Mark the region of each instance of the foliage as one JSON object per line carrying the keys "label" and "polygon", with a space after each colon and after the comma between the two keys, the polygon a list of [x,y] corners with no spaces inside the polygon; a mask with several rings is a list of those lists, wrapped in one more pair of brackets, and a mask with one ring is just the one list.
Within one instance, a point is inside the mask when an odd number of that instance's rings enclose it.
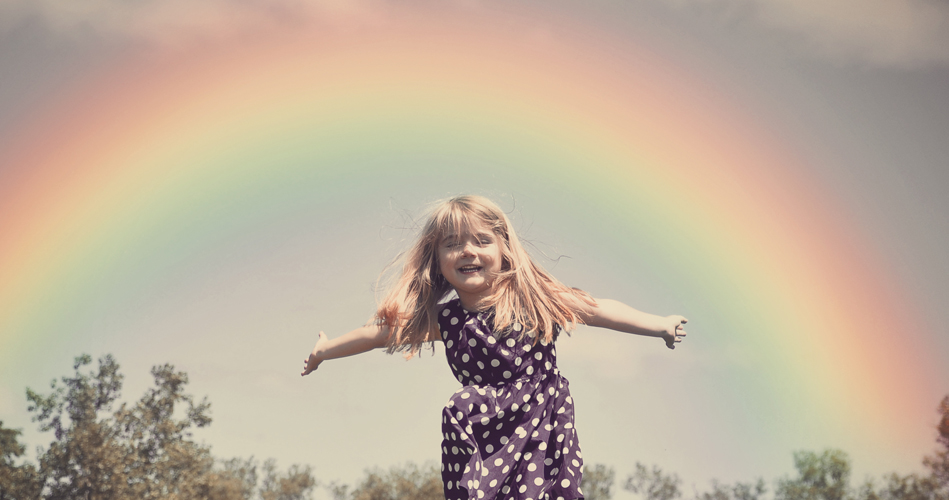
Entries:
{"label": "foliage", "polygon": [[403,466],[390,468],[388,473],[379,469],[367,470],[364,478],[360,480],[352,490],[347,486],[334,483],[330,484],[329,488],[335,500],[444,500],[443,485],[439,468],[431,464],[420,467],[412,463],[408,463]]}
{"label": "foliage", "polygon": [[798,477],[793,479],[782,479],[778,481],[775,493],[776,500],[844,500],[847,495],[849,486],[850,467],[849,458],[842,450],[826,450],[820,455],[806,451],[794,452],[794,463],[798,473]]}
{"label": "foliage", "polygon": [[654,465],[651,471],[644,465],[637,461],[635,472],[627,477],[624,489],[642,495],[647,500],[672,500],[682,496],[681,485],[681,481],[677,474],[665,474],[659,467]]}
{"label": "foliage", "polygon": [[949,495],[949,394],[943,398],[938,408],[938,412],[940,415],[940,420],[937,426],[938,435],[937,442],[941,447],[934,455],[925,457],[923,462],[930,470],[932,478],[937,488],[941,489],[944,494]]}
{"label": "foliage", "polygon": [[696,494],[696,500],[762,500],[763,496],[767,491],[764,481],[759,478],[756,483],[742,483],[738,482],[733,485],[722,484],[716,480],[712,480],[712,491]]}
{"label": "foliage", "polygon": [[[316,483],[309,467],[292,466],[286,474],[278,472],[272,460],[264,463],[261,485],[258,485],[258,466],[253,459],[220,462],[214,459],[207,447],[192,440],[192,430],[210,425],[210,405],[205,398],[199,402],[184,391],[189,377],[168,364],[152,368],[154,384],[135,404],[122,403],[112,411],[120,396],[123,378],[117,362],[108,354],[99,360],[98,369],[83,373],[81,369],[92,363],[91,356],[76,357],[73,375],[51,383],[51,392],[46,396],[27,388],[28,409],[42,431],[52,431],[54,439],[47,449],[38,451],[39,469],[31,477],[26,471],[11,482],[10,491],[30,491],[32,495],[13,493],[0,498],[25,498],[101,500],[152,499],[184,500],[197,499],[220,500],[303,500],[309,498]],[[22,453],[22,447],[7,445],[9,433],[4,433],[3,481],[12,468],[6,457]]]}
{"label": "foliage", "polygon": [[31,464],[16,465],[16,459],[24,454],[25,447],[18,442],[18,437],[22,432],[17,429],[7,429],[2,426],[4,422],[0,421],[0,500],[21,500],[38,498],[41,493],[36,467]]}
{"label": "foliage", "polygon": [[593,466],[585,466],[580,486],[586,500],[610,500],[612,497],[611,489],[615,480],[615,472],[613,468],[602,464],[597,464]]}

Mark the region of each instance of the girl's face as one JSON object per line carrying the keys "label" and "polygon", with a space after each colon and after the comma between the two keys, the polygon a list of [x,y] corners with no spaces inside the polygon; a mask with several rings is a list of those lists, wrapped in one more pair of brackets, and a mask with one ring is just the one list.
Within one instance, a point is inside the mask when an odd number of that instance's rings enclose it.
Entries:
{"label": "girl's face", "polygon": [[491,293],[492,284],[495,277],[502,269],[502,257],[499,237],[488,227],[482,224],[470,228],[457,234],[447,234],[439,243],[438,252],[439,268],[441,273],[457,292],[464,307],[469,310],[475,310],[479,301]]}

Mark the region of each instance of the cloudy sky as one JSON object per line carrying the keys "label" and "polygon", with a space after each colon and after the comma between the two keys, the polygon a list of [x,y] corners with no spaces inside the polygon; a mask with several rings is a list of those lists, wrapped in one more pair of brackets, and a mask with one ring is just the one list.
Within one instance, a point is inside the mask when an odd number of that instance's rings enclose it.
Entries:
{"label": "cloudy sky", "polygon": [[[578,403],[578,423],[588,463],[611,463],[623,477],[637,460],[673,470],[701,489],[712,477],[731,482],[790,473],[792,450],[837,447],[851,453],[856,480],[867,474],[914,471],[933,444],[936,403],[949,389],[947,317],[949,216],[949,3],[934,1],[667,0],[612,2],[351,2],[294,0],[120,1],[0,0],[0,197],[0,347],[0,418],[33,445],[46,443],[26,414],[23,387],[43,388],[80,353],[114,353],[123,365],[130,397],[146,387],[148,366],[171,361],[191,374],[193,392],[211,399],[216,423],[198,434],[220,456],[276,457],[280,464],[310,463],[320,479],[352,481],[367,467],[438,459],[438,411],[457,386],[437,354],[407,363],[377,352],[337,362],[301,382],[295,371],[321,328],[333,337],[362,323],[373,312],[373,281],[409,236],[402,228],[431,200],[468,191],[495,197],[535,245],[534,254],[563,281],[655,313],[688,315],[691,335],[680,350],[582,328],[557,351]],[[606,166],[642,158],[642,168]],[[850,401],[848,389],[877,385]],[[329,141],[311,147],[305,137]]]}

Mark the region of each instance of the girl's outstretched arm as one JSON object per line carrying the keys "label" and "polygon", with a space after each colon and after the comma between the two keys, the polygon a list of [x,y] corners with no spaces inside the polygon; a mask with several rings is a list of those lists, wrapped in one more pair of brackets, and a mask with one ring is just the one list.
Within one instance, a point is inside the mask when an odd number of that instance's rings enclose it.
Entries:
{"label": "girl's outstretched arm", "polygon": [[304,376],[318,368],[319,364],[325,360],[349,356],[366,352],[373,349],[385,347],[389,334],[389,326],[369,325],[354,330],[334,339],[329,339],[323,331],[319,332],[319,338],[311,353],[304,361],[304,368],[300,376]]}
{"label": "girl's outstretched arm", "polygon": [[577,312],[584,323],[591,326],[607,328],[618,331],[634,334],[662,338],[670,349],[674,349],[676,343],[680,342],[686,335],[684,328],[687,319],[679,315],[659,316],[639,311],[619,301],[608,299],[595,299],[594,306],[570,296]]}

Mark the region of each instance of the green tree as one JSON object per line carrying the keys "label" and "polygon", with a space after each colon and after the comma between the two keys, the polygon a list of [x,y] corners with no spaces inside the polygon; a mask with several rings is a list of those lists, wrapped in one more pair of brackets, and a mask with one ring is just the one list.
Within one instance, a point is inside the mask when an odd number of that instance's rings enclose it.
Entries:
{"label": "green tree", "polygon": [[236,459],[223,462],[215,460],[207,447],[192,441],[192,430],[210,425],[210,405],[205,398],[198,402],[184,391],[189,377],[168,364],[152,368],[154,384],[135,404],[123,403],[111,411],[120,395],[123,379],[117,362],[109,355],[100,358],[97,370],[81,371],[93,361],[87,354],[76,358],[73,376],[52,381],[50,394],[44,396],[27,388],[28,408],[43,431],[53,431],[54,441],[39,456],[39,484],[45,499],[113,500],[148,499],[186,500],[195,499],[220,500],[304,500],[310,498],[316,483],[308,467],[292,466],[287,473],[278,472],[273,461],[265,462],[261,476],[256,461]]}
{"label": "green tree", "polygon": [[666,474],[657,466],[653,466],[652,470],[647,469],[645,465],[637,462],[635,471],[627,477],[624,489],[643,496],[645,500],[672,500],[682,496],[681,485],[681,479],[674,473]]}
{"label": "green tree", "polygon": [[764,481],[760,478],[754,483],[745,483],[737,482],[733,485],[723,484],[714,479],[712,482],[712,491],[700,493],[696,495],[696,500],[761,500],[767,491]]}
{"label": "green tree", "polygon": [[611,490],[615,480],[615,470],[611,467],[601,464],[596,464],[592,466],[585,466],[580,486],[586,500],[609,500],[613,497]]}
{"label": "green tree", "polygon": [[34,499],[40,496],[42,485],[37,469],[31,464],[16,465],[16,459],[22,456],[25,450],[24,446],[18,442],[18,437],[22,432],[18,429],[9,429],[2,427],[4,422],[0,421],[0,500],[21,500]]}
{"label": "green tree", "polygon": [[365,477],[358,482],[354,488],[336,483],[331,483],[328,488],[336,500],[445,500],[440,471],[437,466],[427,465],[420,467],[412,463],[406,463],[405,465],[393,467],[386,471],[375,469],[366,471]]}
{"label": "green tree", "polygon": [[826,450],[820,455],[807,451],[794,452],[794,463],[798,473],[798,477],[791,479],[786,478],[778,481],[775,496],[776,500],[843,500],[847,497],[849,490],[850,465],[848,456],[841,450]]}
{"label": "green tree", "polygon": [[940,416],[940,420],[937,426],[938,435],[937,442],[940,446],[932,456],[925,457],[923,463],[930,471],[933,480],[943,494],[949,495],[949,394],[942,399],[938,408],[938,412]]}

